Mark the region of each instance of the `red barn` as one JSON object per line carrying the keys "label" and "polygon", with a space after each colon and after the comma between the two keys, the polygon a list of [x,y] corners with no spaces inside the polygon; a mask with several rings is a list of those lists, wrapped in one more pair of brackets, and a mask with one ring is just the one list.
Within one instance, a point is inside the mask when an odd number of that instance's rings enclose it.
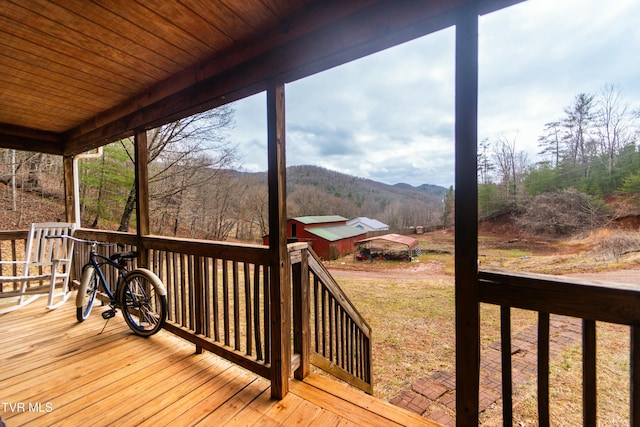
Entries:
{"label": "red barn", "polygon": [[[309,216],[293,218],[287,221],[287,237],[290,242],[300,241],[301,242],[309,242],[315,252],[323,259],[335,259],[353,252],[354,250],[355,242],[366,236],[366,231],[350,225],[346,224],[347,218],[336,215],[329,216]],[[265,236],[263,240],[264,245],[268,245],[269,241],[269,236]]]}

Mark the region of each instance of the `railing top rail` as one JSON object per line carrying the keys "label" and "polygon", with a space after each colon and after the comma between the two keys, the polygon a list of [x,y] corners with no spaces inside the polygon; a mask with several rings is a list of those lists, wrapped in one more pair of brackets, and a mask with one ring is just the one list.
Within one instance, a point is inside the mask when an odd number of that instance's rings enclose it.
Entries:
{"label": "railing top rail", "polygon": [[296,243],[291,243],[287,245],[288,252],[293,252],[307,249],[310,245],[306,242],[294,242]]}
{"label": "railing top rail", "polygon": [[141,239],[145,249],[152,249],[191,254],[222,259],[226,259],[259,264],[268,264],[269,260],[269,251],[267,246],[251,244],[241,244],[226,242],[215,242],[211,241],[194,239],[146,236]]}
{"label": "railing top rail", "polygon": [[137,239],[136,235],[132,233],[114,231],[79,228],[75,232],[75,236],[87,239],[93,239],[111,243],[120,243],[132,245],[137,245]]}
{"label": "railing top rail", "polygon": [[26,238],[28,234],[28,230],[26,229],[24,230],[0,230],[0,241],[9,240],[24,239]]}
{"label": "railing top rail", "polygon": [[629,284],[543,274],[489,270],[483,269],[478,273],[480,301],[488,303],[565,315],[586,319],[629,325],[640,324],[640,286]]}

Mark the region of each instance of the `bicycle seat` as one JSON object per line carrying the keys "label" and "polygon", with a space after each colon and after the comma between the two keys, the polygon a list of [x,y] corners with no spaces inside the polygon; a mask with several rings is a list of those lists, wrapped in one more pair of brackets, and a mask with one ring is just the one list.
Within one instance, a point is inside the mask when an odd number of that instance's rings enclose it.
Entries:
{"label": "bicycle seat", "polygon": [[133,251],[127,251],[125,252],[117,252],[111,255],[110,258],[112,261],[127,260],[131,260],[135,258],[137,258],[137,252]]}

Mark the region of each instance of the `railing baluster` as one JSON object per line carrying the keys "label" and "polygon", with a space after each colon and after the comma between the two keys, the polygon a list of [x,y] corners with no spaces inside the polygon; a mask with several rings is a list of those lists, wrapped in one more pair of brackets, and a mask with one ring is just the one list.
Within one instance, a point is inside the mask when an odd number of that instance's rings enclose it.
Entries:
{"label": "railing baluster", "polygon": [[212,296],[211,281],[211,271],[210,267],[211,259],[208,257],[202,257],[202,267],[204,295],[204,317],[203,321],[204,329],[204,333],[206,337],[211,338],[212,334],[211,331],[211,322],[212,318],[211,305]]}
{"label": "railing baluster", "polygon": [[222,260],[222,275],[223,297],[223,323],[224,345],[230,346],[230,315],[229,311],[230,305],[228,275],[228,260]]}
{"label": "railing baluster", "polygon": [[243,263],[244,283],[245,305],[245,313],[246,335],[246,355],[253,355],[253,342],[252,305],[251,280],[250,273],[250,266],[247,262]]}
{"label": "railing baluster", "polygon": [[182,304],[182,296],[180,290],[179,271],[178,258],[178,254],[174,252],[170,253],[171,259],[171,271],[173,282],[175,298],[175,320],[178,324],[182,324],[181,310]]}
{"label": "railing baluster", "polygon": [[548,427],[550,422],[549,407],[549,340],[550,334],[549,317],[549,313],[543,312],[539,312],[538,321],[538,415],[539,421],[538,425],[541,427]]}
{"label": "railing baluster", "polygon": [[334,346],[335,360],[337,364],[339,361],[341,344],[339,330],[339,315],[340,311],[339,308],[339,304],[334,303],[333,311],[334,325],[334,333],[335,335],[334,340],[335,344]]}
{"label": "railing baluster", "polygon": [[199,291],[195,273],[196,269],[194,256],[190,255],[185,255],[184,258],[187,264],[186,281],[185,285],[188,290],[189,294],[187,295],[189,304],[189,314],[188,312],[189,323],[188,327],[193,330],[199,330],[196,321],[197,300]]}
{"label": "railing baluster", "polygon": [[513,425],[512,379],[511,338],[511,311],[509,306],[501,306],[500,316],[501,324],[501,353],[502,365],[501,369],[502,379],[503,422],[504,427],[508,427]]}
{"label": "railing baluster", "polygon": [[234,327],[234,348],[237,350],[241,350],[240,316],[240,296],[239,273],[239,267],[237,261],[232,261],[232,269],[233,277],[232,275],[233,285],[233,305]]}
{"label": "railing baluster", "polygon": [[216,342],[220,342],[220,321],[219,298],[219,271],[218,267],[219,261],[217,258],[212,258],[211,269],[211,276],[212,280],[211,285],[212,289],[213,319],[213,337]]}
{"label": "railing baluster", "polygon": [[596,397],[597,391],[596,364],[596,321],[583,318],[582,326],[583,334],[583,426],[596,427],[597,411],[597,401]]}
{"label": "railing baluster", "polygon": [[329,344],[328,355],[329,353],[329,360],[334,361],[337,359],[334,356],[334,337],[335,333],[334,329],[335,327],[334,314],[335,300],[329,296],[328,305],[329,330],[328,340]]}
{"label": "railing baluster", "polygon": [[270,303],[270,288],[271,288],[269,267],[265,265],[263,268],[263,273],[264,293],[263,297],[264,305],[264,319],[265,340],[264,344],[265,350],[265,363],[271,363],[271,326]]}
{"label": "railing baluster", "polygon": [[191,305],[189,296],[187,278],[188,268],[185,264],[189,262],[186,259],[186,254],[179,254],[179,270],[180,274],[179,278],[181,290],[182,302],[182,312],[181,314],[182,318],[181,322],[182,326],[188,326],[190,310]]}
{"label": "railing baluster", "polygon": [[263,360],[264,358],[262,350],[261,330],[260,321],[260,266],[254,263],[254,271],[253,275],[254,287],[254,329],[255,333],[256,353],[257,360]]}
{"label": "railing baluster", "polygon": [[327,357],[326,350],[327,352],[327,321],[326,316],[327,318],[327,291],[323,286],[321,289],[321,333],[322,353],[323,357]]}
{"label": "railing baluster", "polygon": [[320,351],[320,316],[319,306],[320,308],[319,295],[319,282],[318,277],[314,274],[314,291],[313,295],[314,311],[314,336],[315,352],[319,353]]}
{"label": "railing baluster", "polygon": [[[192,256],[193,272],[193,289],[195,290],[194,297],[194,303],[195,307],[194,314],[194,330],[196,334],[203,334],[204,330],[204,305],[206,284],[202,282],[204,278],[203,265],[203,258],[200,256]],[[200,345],[196,345],[196,353],[201,354],[203,350]]]}

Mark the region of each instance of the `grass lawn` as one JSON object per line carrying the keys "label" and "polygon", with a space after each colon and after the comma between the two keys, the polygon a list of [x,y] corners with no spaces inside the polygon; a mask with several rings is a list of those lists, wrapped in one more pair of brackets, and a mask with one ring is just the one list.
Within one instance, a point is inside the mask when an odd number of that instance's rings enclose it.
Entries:
{"label": "grass lawn", "polygon": [[[359,263],[347,258],[329,263],[327,267],[336,269],[335,278],[373,329],[373,355],[375,396],[388,400],[411,387],[412,382],[427,377],[437,371],[455,372],[454,282],[453,271],[453,240],[451,235],[440,233],[420,239],[424,252],[415,263],[390,262]],[[598,323],[598,402],[599,425],[629,425],[629,327]],[[558,273],[605,270],[605,262],[596,262],[584,245],[559,244],[556,248],[535,244],[507,246],[495,244],[490,237],[480,240],[481,266],[533,272]],[[582,374],[581,347],[579,343],[563,350],[562,354],[551,361],[550,384],[551,416],[553,425],[582,425]],[[515,391],[514,425],[537,425],[537,388],[534,375],[531,381]],[[499,341],[499,307],[481,304],[481,350]],[[537,325],[537,313],[512,308],[512,336]],[[484,425],[502,425],[499,402],[480,415]],[[626,258],[608,262],[609,268],[632,268],[638,266],[638,259],[632,255]],[[339,270],[357,272],[361,274],[340,274]],[[430,267],[421,274],[417,266]]]}

